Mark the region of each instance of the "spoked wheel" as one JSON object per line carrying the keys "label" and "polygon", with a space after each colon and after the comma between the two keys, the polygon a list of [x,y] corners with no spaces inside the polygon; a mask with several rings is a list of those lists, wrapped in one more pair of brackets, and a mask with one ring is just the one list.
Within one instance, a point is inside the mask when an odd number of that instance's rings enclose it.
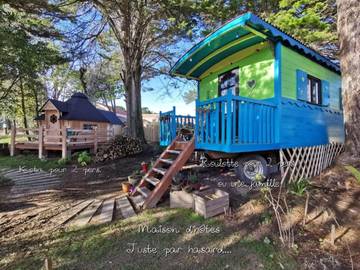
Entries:
{"label": "spoked wheel", "polygon": [[237,158],[238,165],[235,170],[238,177],[239,177],[241,181],[248,185],[250,185],[252,182],[257,181],[268,178],[269,174],[269,171],[266,160],[261,156],[259,155],[249,155],[251,156],[242,157],[238,159]]}

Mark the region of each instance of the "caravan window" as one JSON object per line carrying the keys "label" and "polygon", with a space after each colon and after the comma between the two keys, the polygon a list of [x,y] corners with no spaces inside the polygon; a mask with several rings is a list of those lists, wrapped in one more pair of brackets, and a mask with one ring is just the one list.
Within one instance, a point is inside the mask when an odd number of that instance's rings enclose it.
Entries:
{"label": "caravan window", "polygon": [[234,69],[226,72],[218,76],[218,92],[219,90],[218,96],[222,96],[226,95],[228,91],[232,91],[233,95],[238,95],[239,87],[239,76],[238,68]]}
{"label": "caravan window", "polygon": [[307,101],[311,103],[321,105],[322,103],[322,101],[321,96],[322,98],[321,89],[321,80],[312,76],[308,75],[307,98],[308,96]]}

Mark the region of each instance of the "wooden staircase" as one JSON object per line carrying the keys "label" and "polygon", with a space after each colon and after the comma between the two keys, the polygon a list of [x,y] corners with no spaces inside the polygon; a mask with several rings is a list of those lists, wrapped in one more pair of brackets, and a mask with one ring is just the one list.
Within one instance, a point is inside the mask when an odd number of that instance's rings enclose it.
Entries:
{"label": "wooden staircase", "polygon": [[[137,203],[133,203],[139,208],[145,209],[155,207],[156,205],[170,186],[173,178],[183,167],[191,156],[194,151],[195,144],[194,137],[189,141],[185,141],[178,135],[160,156],[157,160],[154,165],[144,177],[134,191],[131,198],[134,198]],[[140,194],[136,198],[136,194]]]}

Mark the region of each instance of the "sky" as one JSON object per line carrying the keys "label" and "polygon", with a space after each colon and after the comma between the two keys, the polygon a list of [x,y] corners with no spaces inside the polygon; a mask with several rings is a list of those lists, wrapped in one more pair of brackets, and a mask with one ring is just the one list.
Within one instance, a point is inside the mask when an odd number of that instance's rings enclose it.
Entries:
{"label": "sky", "polygon": [[[160,78],[156,77],[145,83],[145,86],[152,88],[156,90],[142,92],[142,107],[148,107],[152,111],[156,113],[170,111],[175,105],[176,109],[176,114],[185,115],[190,115],[195,116],[195,102],[188,104],[185,103],[182,97],[182,93],[194,86],[190,83],[183,85],[185,86],[181,90],[177,89],[170,89],[170,95],[165,94],[165,91],[162,85],[162,82]],[[118,104],[125,107],[125,102],[121,99]]]}
{"label": "sky", "polygon": [[[183,115],[195,115],[195,102],[188,104],[185,103],[181,95],[187,90],[194,88],[194,84],[190,82],[180,83],[181,87],[180,89],[171,89],[171,85],[167,90],[170,94],[169,95],[165,94],[166,92],[164,85],[168,84],[167,83],[166,79],[159,77],[155,77],[143,83],[143,88],[150,88],[155,90],[142,92],[142,107],[148,107],[152,111],[156,113],[172,110],[173,106],[176,106],[176,113]],[[171,47],[171,50],[177,52],[179,56],[182,55],[190,48],[194,45],[195,41],[191,42],[189,41],[181,40]],[[83,15],[83,20],[86,21],[90,19],[94,19],[94,24],[99,24],[98,20],[101,19],[101,15],[93,10],[92,12]],[[71,22],[62,21],[57,23],[57,27],[63,30],[68,30],[75,26],[70,23]],[[121,106],[126,107],[124,99],[119,99],[116,103]],[[92,16],[96,15],[97,13],[99,17],[96,21]],[[81,13],[82,11],[78,11]]]}

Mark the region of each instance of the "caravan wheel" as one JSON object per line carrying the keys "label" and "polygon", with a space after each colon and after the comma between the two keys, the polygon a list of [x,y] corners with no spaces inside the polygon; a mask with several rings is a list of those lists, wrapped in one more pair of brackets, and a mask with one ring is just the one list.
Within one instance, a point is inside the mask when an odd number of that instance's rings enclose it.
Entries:
{"label": "caravan wheel", "polygon": [[235,170],[238,177],[239,177],[241,181],[248,185],[249,185],[254,181],[261,181],[264,179],[268,178],[269,174],[269,169],[266,161],[262,156],[258,155],[248,155],[250,156],[245,156],[238,159],[237,158],[238,165]]}

